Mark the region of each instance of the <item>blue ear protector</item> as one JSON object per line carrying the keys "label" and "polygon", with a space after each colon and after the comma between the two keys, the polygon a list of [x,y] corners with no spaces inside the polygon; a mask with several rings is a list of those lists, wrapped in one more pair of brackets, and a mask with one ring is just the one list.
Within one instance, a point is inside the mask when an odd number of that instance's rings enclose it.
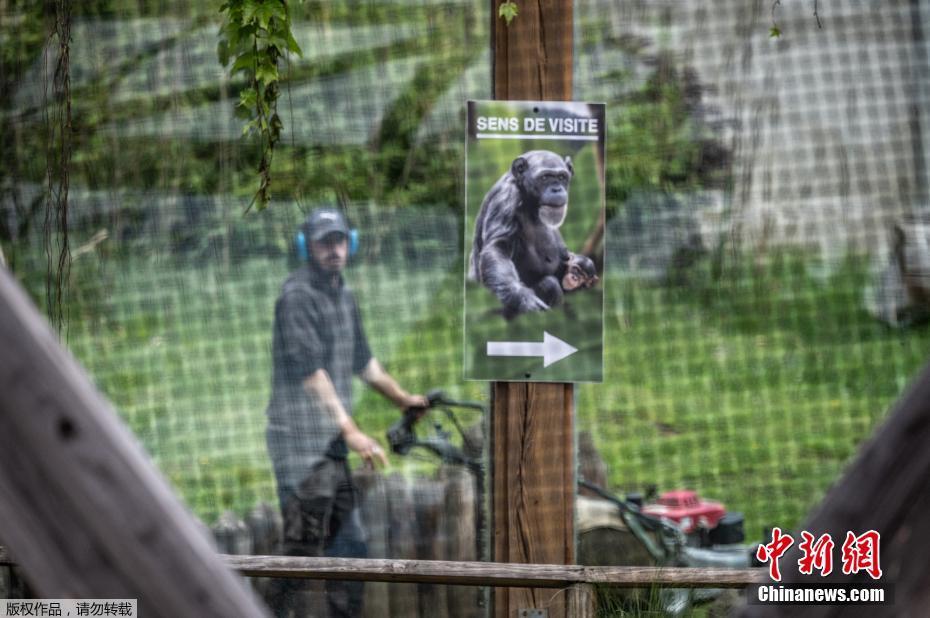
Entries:
{"label": "blue ear protector", "polygon": [[[310,262],[310,254],[304,232],[302,230],[297,233],[295,240],[296,251],[298,257],[301,262]],[[350,229],[348,236],[348,244],[349,256],[352,257],[357,253],[359,245],[359,237],[357,229]]]}

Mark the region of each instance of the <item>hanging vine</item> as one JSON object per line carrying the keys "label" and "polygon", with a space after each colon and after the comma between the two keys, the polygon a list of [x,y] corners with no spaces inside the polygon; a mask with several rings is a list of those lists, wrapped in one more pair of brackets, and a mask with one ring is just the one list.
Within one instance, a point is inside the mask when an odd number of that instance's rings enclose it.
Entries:
{"label": "hanging vine", "polygon": [[[782,35],[782,31],[776,20],[776,10],[781,4],[781,0],[774,0],[771,7],[772,23],[769,32],[770,38],[777,38]],[[818,29],[823,29],[823,25],[819,13],[819,0],[813,0],[813,15]]]}
{"label": "hanging vine", "polygon": [[[49,319],[60,333],[65,321],[64,310],[64,297],[66,293],[70,274],[71,258],[68,233],[68,209],[69,175],[72,147],[72,129],[70,75],[70,46],[72,17],[70,0],[55,0],[54,28],[49,35],[46,47],[45,117],[46,131],[46,172],[47,188],[44,233],[47,262],[46,291],[46,302]],[[53,47],[57,45],[55,66],[51,77],[52,97],[49,105],[49,93],[48,60]]]}
{"label": "hanging vine", "polygon": [[236,111],[246,122],[242,134],[253,134],[258,137],[260,150],[259,172],[259,187],[246,211],[256,204],[260,211],[267,207],[271,198],[271,166],[275,147],[279,141],[283,124],[277,112],[277,102],[279,95],[279,60],[288,53],[301,54],[301,50],[293,36],[287,2],[283,0],[228,0],[219,8],[226,18],[220,30],[220,39],[217,51],[220,63],[225,67],[232,61],[230,75],[244,74],[248,81],[247,87],[240,91]]}

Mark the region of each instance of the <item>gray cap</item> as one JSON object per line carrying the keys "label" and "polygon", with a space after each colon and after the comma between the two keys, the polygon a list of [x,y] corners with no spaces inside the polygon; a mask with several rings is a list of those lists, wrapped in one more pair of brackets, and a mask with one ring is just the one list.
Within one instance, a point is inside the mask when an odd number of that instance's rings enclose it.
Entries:
{"label": "gray cap", "polygon": [[329,234],[336,232],[341,233],[347,237],[349,233],[349,229],[345,219],[340,211],[330,208],[321,208],[313,211],[308,218],[305,224],[307,229],[310,240],[319,241]]}

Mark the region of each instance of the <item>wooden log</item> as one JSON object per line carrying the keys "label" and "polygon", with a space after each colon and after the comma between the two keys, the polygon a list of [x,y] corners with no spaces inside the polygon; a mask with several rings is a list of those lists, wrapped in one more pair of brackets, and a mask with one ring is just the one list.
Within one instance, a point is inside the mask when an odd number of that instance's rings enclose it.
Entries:
{"label": "wooden log", "polygon": [[[278,509],[265,502],[260,502],[247,515],[245,522],[248,529],[252,545],[252,553],[260,555],[272,555],[280,552],[281,546],[283,524],[281,515]],[[273,585],[272,580],[265,578],[254,578],[249,581],[256,594],[267,603],[270,599],[271,590]]]}
{"label": "wooden log", "polygon": [[[390,526],[389,511],[389,497],[386,478],[380,472],[365,469],[354,472],[355,484],[359,488],[361,517],[368,539],[368,553],[370,558],[381,559],[389,557],[389,530]],[[388,612],[390,605],[390,584],[383,582],[370,582],[365,584],[363,615],[372,618],[379,618]]]}
{"label": "wooden log", "polygon": [[[579,495],[576,501],[577,541],[578,562],[588,566],[655,566],[655,560],[646,547],[628,528],[620,516],[618,506],[600,498],[592,498]],[[654,594],[654,590],[647,588],[641,589],[628,589],[606,590],[601,593],[616,605],[645,606]]]}
{"label": "wooden log", "polygon": [[[860,449],[854,460],[800,529],[818,537],[824,533],[830,533],[836,545],[834,552],[839,556],[848,531],[858,535],[873,529],[881,534],[879,558],[884,577],[876,583],[864,571],[856,575],[844,576],[839,563],[835,563],[833,573],[826,577],[801,575],[798,570],[800,532],[794,533],[795,544],[780,560],[784,583],[808,582],[826,586],[836,583],[867,585],[886,582],[894,583],[894,604],[862,606],[870,617],[925,615],[930,598],[930,574],[922,549],[930,545],[930,493],[926,490],[930,475],[930,371],[929,364],[922,371],[891,411],[886,421]],[[813,617],[837,615],[842,606],[815,605],[795,606],[749,605],[741,612],[744,617],[792,616]]]}
{"label": "wooden log", "polygon": [[11,598],[23,598],[23,594],[25,587],[25,583],[22,579],[20,572],[5,546],[0,546],[0,599]]}
{"label": "wooden log", "polygon": [[9,598],[20,599],[24,599],[35,598],[37,595],[27,581],[21,568],[15,566],[7,567],[7,592]]}
{"label": "wooden log", "polygon": [[[580,431],[578,437],[578,472],[582,479],[606,489],[608,472],[607,466],[597,450],[592,436],[589,431]],[[585,488],[579,488],[579,495],[596,496],[594,492]]]}
{"label": "wooden log", "polygon": [[213,547],[104,397],[100,395],[75,360],[59,344],[56,337],[9,272],[0,268],[0,503],[0,535],[43,598],[138,598],[140,614],[147,616],[265,616],[265,611],[245,585],[218,558]]}
{"label": "wooden log", "polygon": [[252,541],[252,553],[262,555],[268,555],[276,553],[280,546],[282,531],[282,520],[279,510],[266,502],[260,502],[248,514],[245,521]]}
{"label": "wooden log", "polygon": [[222,513],[215,524],[210,528],[219,552],[226,554],[240,554],[245,555],[253,553],[251,534],[245,522],[233,512],[227,510]]}
{"label": "wooden log", "polygon": [[447,539],[446,554],[440,558],[455,561],[474,561],[478,559],[476,547],[475,488],[472,476],[467,470],[458,466],[444,466],[439,474],[445,485],[444,493],[446,516],[446,533]]}
{"label": "wooden log", "polygon": [[[417,557],[421,560],[436,560],[444,558],[447,550],[445,522],[444,495],[445,484],[441,481],[429,479],[417,479],[413,488],[413,492],[417,526]],[[441,618],[448,618],[447,590],[445,586],[421,584],[418,590],[420,615]]]}
{"label": "wooden log", "polygon": [[[578,529],[578,557],[580,563],[589,566],[655,566],[655,560],[646,547],[629,529],[621,517],[617,505],[602,499],[579,496],[576,502]],[[660,542],[656,536],[655,543]]]}
{"label": "wooden log", "polygon": [[589,567],[577,565],[403,560],[399,559],[363,559],[274,556],[229,556],[222,556],[228,565],[245,575],[255,577],[287,577],[329,580],[382,581],[401,583],[438,583],[452,585],[505,587],[560,588],[577,583],[588,583],[609,587],[632,588],[650,587],[699,588],[739,588],[768,581],[768,571],[763,569],[744,569],[657,567]]}
{"label": "wooden log", "polygon": [[568,588],[567,595],[567,616],[574,618],[595,618],[596,614],[596,592],[593,585],[589,584],[574,584]]}
{"label": "wooden log", "polygon": [[[446,486],[445,496],[447,552],[443,559],[454,561],[474,561],[478,559],[476,546],[475,489],[474,479],[468,471],[459,466],[444,466],[440,472],[440,478],[445,480]],[[477,618],[481,613],[481,606],[484,602],[484,591],[455,586],[448,589],[448,603],[449,615],[455,618]],[[477,507],[484,508],[483,504]]]}
{"label": "wooden log", "polygon": [[[389,546],[389,555],[393,558],[416,560],[416,522],[411,487],[405,478],[398,472],[387,478],[387,491],[390,496],[388,513],[390,525]],[[418,617],[418,589],[416,585],[401,585],[390,587],[390,616]]]}

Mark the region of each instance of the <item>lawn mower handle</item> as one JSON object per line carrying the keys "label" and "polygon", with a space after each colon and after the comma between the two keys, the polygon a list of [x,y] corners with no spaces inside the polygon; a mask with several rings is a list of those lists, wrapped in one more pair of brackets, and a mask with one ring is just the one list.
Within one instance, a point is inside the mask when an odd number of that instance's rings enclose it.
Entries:
{"label": "lawn mower handle", "polygon": [[[416,437],[413,430],[415,424],[428,408],[418,407],[409,407],[404,410],[400,419],[393,423],[387,432],[388,441],[393,452],[400,455],[406,455],[416,443]],[[441,390],[428,391],[426,396],[430,407],[444,402],[444,396]]]}
{"label": "lawn mower handle", "polygon": [[423,446],[435,452],[445,459],[455,461],[467,459],[454,447],[430,441],[423,442],[418,440],[413,429],[415,424],[423,415],[427,409],[439,406],[446,406],[475,409],[484,412],[484,406],[476,402],[454,400],[446,396],[442,390],[435,389],[427,392],[426,397],[429,403],[429,408],[413,407],[404,410],[401,418],[388,429],[387,436],[392,452],[401,455],[405,455],[415,446]]}

